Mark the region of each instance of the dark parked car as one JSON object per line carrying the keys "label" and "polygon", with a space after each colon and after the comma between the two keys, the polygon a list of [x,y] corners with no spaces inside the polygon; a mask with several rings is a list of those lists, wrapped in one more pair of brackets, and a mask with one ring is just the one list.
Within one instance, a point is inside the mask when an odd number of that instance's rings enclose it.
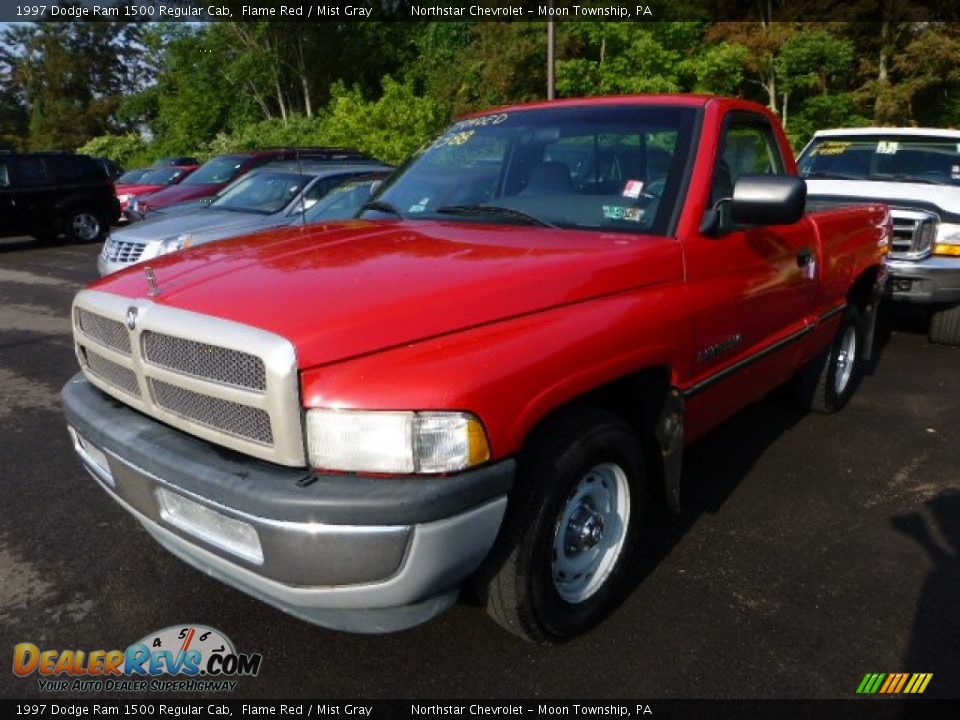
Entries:
{"label": "dark parked car", "polygon": [[143,199],[130,200],[127,215],[130,220],[140,220],[149,212],[215,195],[232,181],[255,168],[272,161],[283,160],[293,160],[298,157],[305,161],[358,162],[380,163],[357,151],[347,149],[323,147],[319,148],[274,148],[228,154],[214,157],[177,185],[158,191]]}
{"label": "dark parked car", "polygon": [[125,169],[118,163],[108,158],[104,157],[93,156],[93,159],[102,167],[104,171],[111,180],[115,180],[125,173]]}
{"label": "dark parked car", "polygon": [[73,241],[91,241],[100,239],[109,225],[118,219],[120,210],[113,183],[97,160],[88,156],[56,152],[0,153],[0,236],[31,235],[42,240],[51,240],[63,233]]}

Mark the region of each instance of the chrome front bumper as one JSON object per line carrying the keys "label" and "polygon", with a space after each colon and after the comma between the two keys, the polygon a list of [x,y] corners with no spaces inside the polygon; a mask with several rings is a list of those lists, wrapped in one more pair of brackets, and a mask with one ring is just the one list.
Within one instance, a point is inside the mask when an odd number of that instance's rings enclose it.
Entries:
{"label": "chrome front bumper", "polygon": [[908,260],[888,259],[887,264],[889,276],[887,294],[895,301],[923,304],[946,304],[960,302],[960,257],[946,257],[932,256],[922,260]]}
{"label": "chrome front bumper", "polygon": [[[453,477],[380,479],[332,475],[313,475],[306,470],[278,466],[224,450],[156,422],[111,399],[77,375],[66,384],[62,398],[70,432],[82,464],[108,494],[136,518],[159,543],[186,562],[232,586],[292,614],[319,625],[356,632],[390,632],[423,623],[455,602],[460,583],[476,570],[494,543],[506,508],[506,494],[513,481],[514,463],[510,460]],[[170,511],[169,496],[190,511],[185,515]]]}

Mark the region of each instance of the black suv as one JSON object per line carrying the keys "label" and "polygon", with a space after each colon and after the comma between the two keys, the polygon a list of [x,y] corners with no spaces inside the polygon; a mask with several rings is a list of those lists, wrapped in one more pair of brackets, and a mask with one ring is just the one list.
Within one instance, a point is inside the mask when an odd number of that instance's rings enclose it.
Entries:
{"label": "black suv", "polygon": [[60,152],[14,153],[0,152],[0,237],[28,234],[42,240],[53,240],[63,232],[71,241],[86,242],[101,239],[109,226],[119,218],[120,208],[113,185],[101,164],[91,157]]}

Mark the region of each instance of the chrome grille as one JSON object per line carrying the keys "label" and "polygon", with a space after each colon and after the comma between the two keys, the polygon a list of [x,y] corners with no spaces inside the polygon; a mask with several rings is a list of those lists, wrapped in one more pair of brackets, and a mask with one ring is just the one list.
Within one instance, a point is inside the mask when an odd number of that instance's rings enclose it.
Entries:
{"label": "chrome grille", "polygon": [[[145,298],[130,298],[92,289],[79,292],[74,302],[74,335],[78,356],[89,381],[108,394],[163,423],[213,443],[272,462],[301,468],[306,465],[296,352],[292,343],[276,334],[235,322],[173,307]],[[128,330],[127,319],[135,328]]]}
{"label": "chrome grille", "polygon": [[129,334],[124,324],[87,311],[79,307],[76,311],[76,323],[85,334],[114,349],[127,354],[131,352]]}
{"label": "chrome grille", "polygon": [[216,429],[267,445],[274,443],[269,415],[263,410],[195,392],[151,378],[150,382],[151,394],[157,404],[177,414]]}
{"label": "chrome grille", "polygon": [[175,371],[229,385],[261,391],[266,391],[266,373],[263,361],[257,356],[227,348],[150,331],[145,331],[142,336],[143,354],[147,362]]}
{"label": "chrome grille", "polygon": [[88,369],[106,382],[136,397],[141,395],[138,382],[134,372],[80,345],[81,353]]}
{"label": "chrome grille", "polygon": [[147,244],[141,242],[118,240],[112,237],[107,240],[104,248],[103,253],[105,259],[110,262],[133,263],[137,262],[140,258]]}
{"label": "chrome grille", "polygon": [[934,215],[926,212],[895,208],[890,211],[893,217],[893,234],[891,240],[890,257],[902,259],[921,259],[930,255],[936,234],[938,218]]}

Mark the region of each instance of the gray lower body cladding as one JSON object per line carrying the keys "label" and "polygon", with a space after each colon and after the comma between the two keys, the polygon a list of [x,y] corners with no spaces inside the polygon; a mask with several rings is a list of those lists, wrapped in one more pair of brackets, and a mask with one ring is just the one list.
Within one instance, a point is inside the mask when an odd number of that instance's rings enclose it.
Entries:
{"label": "gray lower body cladding", "polygon": [[[79,375],[68,381],[61,396],[69,427],[74,431],[76,449],[86,470],[168,550],[211,575],[299,617],[329,627],[364,632],[398,630],[424,621],[453,604],[459,585],[478,567],[496,539],[515,472],[512,459],[469,472],[442,478],[372,478],[344,475],[313,475],[306,470],[279,466],[212,445],[147,417],[102,393]],[[214,517],[214,525],[254,539],[260,553],[250,558],[169,513],[164,497],[187,503],[188,517]]]}

